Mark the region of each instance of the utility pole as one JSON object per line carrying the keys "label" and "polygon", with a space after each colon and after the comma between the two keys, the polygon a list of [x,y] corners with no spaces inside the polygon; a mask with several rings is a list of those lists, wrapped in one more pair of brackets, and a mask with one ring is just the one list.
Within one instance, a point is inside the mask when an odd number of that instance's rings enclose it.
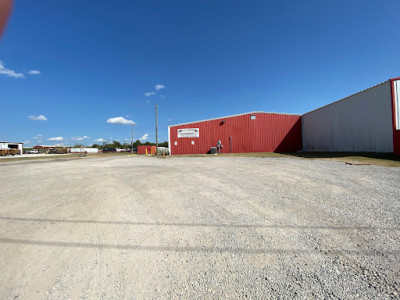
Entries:
{"label": "utility pole", "polygon": [[158,106],[156,102],[155,107],[155,113],[156,129],[156,156],[158,156],[158,121],[157,112]]}
{"label": "utility pole", "polygon": [[133,155],[133,130],[134,124],[132,121],[132,130],[131,145],[131,155]]}

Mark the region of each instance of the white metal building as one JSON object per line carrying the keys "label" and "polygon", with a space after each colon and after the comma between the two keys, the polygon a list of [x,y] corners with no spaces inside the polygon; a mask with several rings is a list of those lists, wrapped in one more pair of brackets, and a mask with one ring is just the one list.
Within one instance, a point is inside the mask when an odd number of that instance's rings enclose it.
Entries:
{"label": "white metal building", "polygon": [[302,116],[303,150],[308,151],[351,152],[388,152],[400,154],[400,78],[395,78],[360,92],[307,113]]}
{"label": "white metal building", "polygon": [[0,149],[19,149],[21,155],[22,153],[23,155],[23,143],[4,142],[0,142]]}
{"label": "white metal building", "polygon": [[97,148],[71,148],[70,151],[70,153],[98,153],[99,151],[99,149]]}

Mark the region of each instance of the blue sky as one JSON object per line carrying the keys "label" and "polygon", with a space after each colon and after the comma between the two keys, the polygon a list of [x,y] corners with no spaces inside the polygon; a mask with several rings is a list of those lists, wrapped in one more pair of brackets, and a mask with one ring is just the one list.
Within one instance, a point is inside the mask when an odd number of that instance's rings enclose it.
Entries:
{"label": "blue sky", "polygon": [[130,140],[132,126],[106,123],[111,118],[121,117],[135,122],[135,140],[142,137],[155,142],[154,103],[159,104],[159,141],[167,141],[167,125],[253,111],[264,111],[301,114],[394,77],[400,77],[400,17],[400,1],[320,1],[252,1],[220,0],[216,1],[130,0],[123,1],[61,0],[25,0],[16,2],[6,29],[0,41],[0,141],[30,141],[29,145],[58,143],[61,138],[64,145],[72,145],[77,142],[89,145],[100,139]]}

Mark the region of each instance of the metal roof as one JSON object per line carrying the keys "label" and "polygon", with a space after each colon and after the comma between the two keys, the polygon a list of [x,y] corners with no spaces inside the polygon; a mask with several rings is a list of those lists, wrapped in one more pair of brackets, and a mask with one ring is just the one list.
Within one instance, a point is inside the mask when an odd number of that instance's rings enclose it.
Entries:
{"label": "metal roof", "polygon": [[196,121],[184,123],[182,123],[170,125],[167,127],[172,127],[186,125],[190,124],[203,122],[221,119],[235,117],[252,114],[259,113],[268,114],[285,115],[289,115],[300,116],[300,114],[279,113],[273,112],[255,111],[253,111],[251,112],[245,113],[232,115],[219,117],[215,118],[207,119]]}
{"label": "metal roof", "polygon": [[16,144],[25,144],[22,142],[14,142],[0,141],[0,143]]}

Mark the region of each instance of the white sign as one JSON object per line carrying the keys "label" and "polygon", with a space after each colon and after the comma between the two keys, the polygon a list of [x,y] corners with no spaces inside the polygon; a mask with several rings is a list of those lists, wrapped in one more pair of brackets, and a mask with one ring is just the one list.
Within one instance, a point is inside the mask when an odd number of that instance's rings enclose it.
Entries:
{"label": "white sign", "polygon": [[183,129],[178,129],[178,138],[190,138],[199,137],[199,128],[187,128]]}

